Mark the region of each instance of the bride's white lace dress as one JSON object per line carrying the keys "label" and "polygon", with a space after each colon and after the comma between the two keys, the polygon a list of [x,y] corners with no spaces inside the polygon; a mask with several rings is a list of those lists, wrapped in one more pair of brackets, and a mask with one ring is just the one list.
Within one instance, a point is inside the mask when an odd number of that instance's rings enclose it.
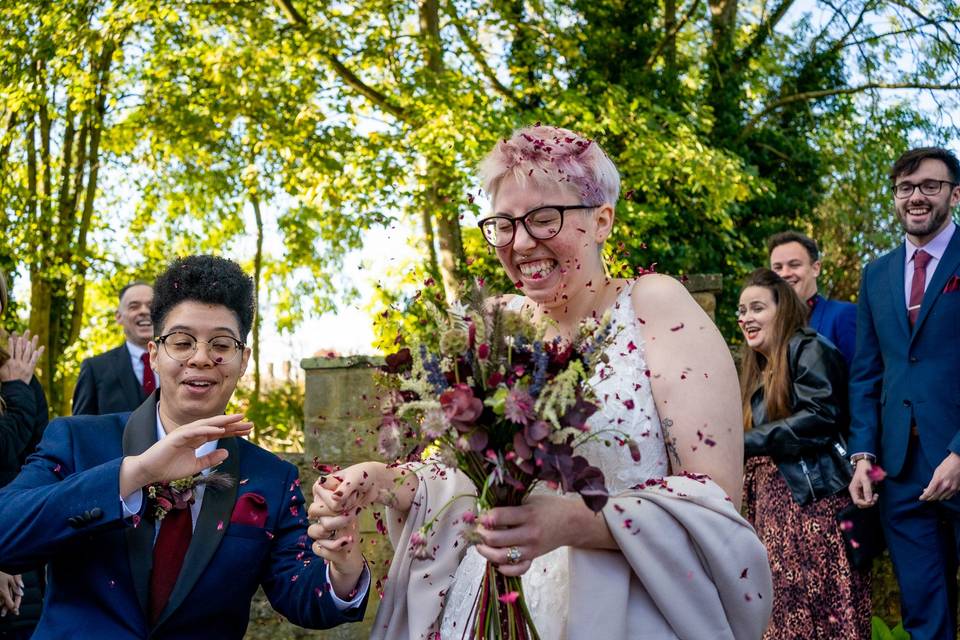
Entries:
{"label": "bride's white lace dress", "polygon": [[[621,291],[611,311],[616,339],[605,349],[609,360],[595,371],[591,381],[602,408],[589,419],[589,426],[601,436],[587,442],[577,451],[603,471],[608,491],[614,495],[651,478],[667,476],[668,458],[651,389],[649,373],[645,362],[643,333],[631,301],[632,283]],[[524,592],[540,637],[546,639],[565,639],[570,586],[568,548],[562,547],[534,560],[531,569],[523,576]],[[475,599],[485,568],[485,560],[471,546],[460,565],[446,599],[440,638],[447,639],[460,638],[468,627]],[[616,436],[633,438],[640,446],[640,462],[634,462],[627,447],[618,444]]]}

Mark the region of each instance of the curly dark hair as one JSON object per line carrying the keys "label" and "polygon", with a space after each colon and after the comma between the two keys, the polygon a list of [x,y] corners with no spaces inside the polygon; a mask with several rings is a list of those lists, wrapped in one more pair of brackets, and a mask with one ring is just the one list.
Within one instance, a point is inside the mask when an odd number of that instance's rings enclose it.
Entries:
{"label": "curly dark hair", "polygon": [[234,313],[240,325],[240,339],[245,339],[251,329],[254,312],[253,281],[237,263],[227,259],[210,255],[191,255],[174,261],[155,281],[151,316],[154,327],[159,331],[163,326],[165,318],[172,308],[184,301],[193,301],[206,304],[223,305]]}

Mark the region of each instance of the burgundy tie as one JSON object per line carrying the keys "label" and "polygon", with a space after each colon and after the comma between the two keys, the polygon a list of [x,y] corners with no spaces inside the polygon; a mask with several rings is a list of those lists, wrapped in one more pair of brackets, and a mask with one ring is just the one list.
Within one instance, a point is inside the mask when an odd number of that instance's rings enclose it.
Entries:
{"label": "burgundy tie", "polygon": [[926,268],[932,256],[919,248],[913,255],[914,269],[911,286],[908,310],[908,314],[910,326],[913,327],[919,314],[923,299],[926,277]]}
{"label": "burgundy tie", "polygon": [[153,550],[153,569],[151,574],[149,599],[151,624],[156,624],[169,599],[183,564],[192,536],[192,520],[190,507],[180,509],[174,508],[162,519],[160,529]]}
{"label": "burgundy tie", "polygon": [[144,352],[140,358],[144,366],[143,372],[142,389],[146,397],[152,394],[156,387],[156,383],[154,374],[150,366],[149,356],[149,352]]}

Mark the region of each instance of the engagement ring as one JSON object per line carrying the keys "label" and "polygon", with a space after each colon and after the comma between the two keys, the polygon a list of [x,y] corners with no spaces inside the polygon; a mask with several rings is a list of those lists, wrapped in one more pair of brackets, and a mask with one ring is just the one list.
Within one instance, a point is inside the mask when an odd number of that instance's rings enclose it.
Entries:
{"label": "engagement ring", "polygon": [[507,559],[510,564],[518,564],[522,559],[522,554],[520,550],[517,546],[512,546],[508,548],[506,555]]}

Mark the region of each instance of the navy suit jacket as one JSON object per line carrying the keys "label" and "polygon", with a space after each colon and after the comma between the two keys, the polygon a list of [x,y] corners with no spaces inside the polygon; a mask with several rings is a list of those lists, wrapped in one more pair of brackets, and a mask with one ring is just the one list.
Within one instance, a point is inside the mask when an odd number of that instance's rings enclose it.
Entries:
{"label": "navy suit jacket", "polygon": [[145,395],[133,369],[130,353],[125,343],[116,348],[83,361],[74,391],[72,406],[72,415],[99,415],[115,413],[132,412],[146,399]]}
{"label": "navy suit jacket", "polygon": [[[239,439],[224,439],[219,443],[230,455],[218,470],[236,479],[231,489],[206,490],[185,561],[169,601],[156,626],[149,624],[148,599],[155,526],[148,511],[140,518],[124,519],[119,494],[119,470],[123,456],[141,453],[156,441],[156,393],[131,415],[81,416],[53,420],[20,475],[0,492],[0,570],[12,573],[47,562],[49,582],[45,606],[34,640],[77,638],[120,640],[129,638],[178,639],[242,638],[247,628],[251,599],[261,584],[274,608],[297,625],[323,629],[364,617],[366,598],[360,606],[341,612],[333,604],[324,561],[312,553],[306,531],[306,510],[295,467],[263,449]],[[262,527],[233,521],[234,505],[246,494],[255,494],[266,500],[266,524]]]}
{"label": "navy suit jacket", "polygon": [[808,323],[812,328],[838,348],[843,355],[849,369],[852,365],[855,350],[857,323],[857,306],[851,303],[827,299],[817,293],[816,302],[810,315]]}
{"label": "navy suit jacket", "polygon": [[930,464],[935,467],[951,452],[960,453],[960,291],[944,292],[947,283],[960,275],[960,232],[955,232],[926,289],[915,326],[911,329],[906,312],[904,275],[905,253],[904,244],[870,264],[863,271],[858,305],[857,344],[850,384],[851,412],[851,453],[863,452],[875,454],[887,473],[895,477],[901,472],[906,457],[911,423],[916,422],[921,446]]}

